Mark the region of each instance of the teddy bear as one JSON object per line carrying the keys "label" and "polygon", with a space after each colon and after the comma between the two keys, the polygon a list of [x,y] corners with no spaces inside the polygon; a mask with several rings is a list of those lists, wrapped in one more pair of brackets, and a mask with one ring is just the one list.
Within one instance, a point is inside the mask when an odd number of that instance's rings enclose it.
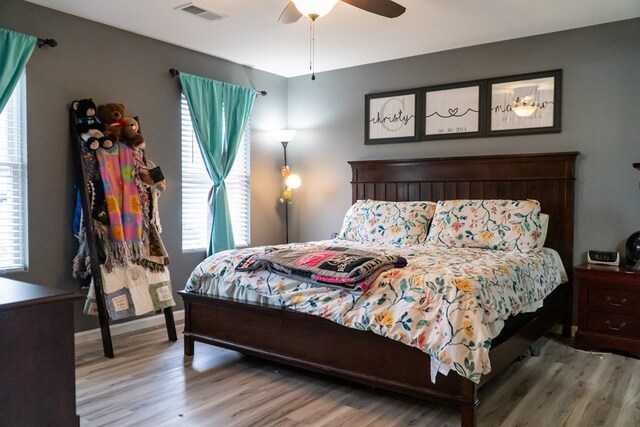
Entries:
{"label": "teddy bear", "polygon": [[120,103],[108,103],[110,104],[99,105],[97,108],[97,114],[99,118],[105,125],[105,135],[111,135],[116,138],[116,140],[120,139],[124,125],[123,119],[125,116],[125,106]]}
{"label": "teddy bear", "polygon": [[83,140],[88,143],[90,149],[95,150],[101,145],[105,148],[110,148],[116,140],[113,136],[103,134],[105,127],[101,120],[96,115],[96,106],[92,98],[87,99],[77,100],[72,102],[72,108],[76,114],[76,128]]}
{"label": "teddy bear", "polygon": [[139,124],[137,117],[124,117],[122,121],[124,122],[121,138],[126,145],[135,150],[145,150],[145,142],[144,138],[141,134]]}

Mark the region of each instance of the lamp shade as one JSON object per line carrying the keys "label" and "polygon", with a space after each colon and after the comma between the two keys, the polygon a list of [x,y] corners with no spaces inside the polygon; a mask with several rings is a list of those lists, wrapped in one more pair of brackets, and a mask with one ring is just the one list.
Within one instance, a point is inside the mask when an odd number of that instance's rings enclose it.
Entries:
{"label": "lamp shade", "polygon": [[291,189],[296,189],[300,187],[301,185],[301,178],[296,174],[291,174],[289,175],[288,175],[285,182],[286,182],[286,186]]}
{"label": "lamp shade", "polygon": [[274,139],[279,142],[287,142],[287,143],[294,139],[296,135],[296,130],[293,130],[286,129],[282,130],[274,131],[273,135]]}
{"label": "lamp shade", "polygon": [[333,8],[340,0],[292,0],[298,10],[302,15],[308,16],[312,16],[321,17],[325,15],[330,12]]}

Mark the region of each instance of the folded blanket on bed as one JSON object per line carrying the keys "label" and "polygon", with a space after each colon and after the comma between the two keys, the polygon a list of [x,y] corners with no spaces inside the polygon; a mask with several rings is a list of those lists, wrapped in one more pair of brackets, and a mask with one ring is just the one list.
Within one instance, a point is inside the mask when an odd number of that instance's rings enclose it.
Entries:
{"label": "folded blanket on bed", "polygon": [[308,282],[326,286],[335,286],[352,290],[366,291],[380,274],[388,269],[404,267],[408,264],[404,257],[384,255],[352,248],[331,246],[320,246],[289,249],[282,249],[272,248],[266,252],[251,255],[243,259],[236,267],[236,271],[249,271],[266,268],[277,274]]}

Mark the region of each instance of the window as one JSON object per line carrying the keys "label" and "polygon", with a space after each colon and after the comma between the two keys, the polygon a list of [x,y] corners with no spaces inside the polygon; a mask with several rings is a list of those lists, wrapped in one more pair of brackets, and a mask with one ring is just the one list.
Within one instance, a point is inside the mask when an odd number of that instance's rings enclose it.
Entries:
{"label": "window", "polygon": [[0,271],[4,272],[13,271],[25,271],[27,266],[27,212],[26,151],[26,79],[24,73],[0,116]]}
{"label": "window", "polygon": [[[211,222],[208,209],[208,194],[213,184],[206,170],[199,146],[194,133],[188,106],[186,99],[183,94],[181,104],[182,146],[182,252],[206,250],[209,243],[209,227]],[[232,169],[226,181],[226,186],[235,243],[239,247],[248,246],[250,242],[250,121],[245,131],[243,140],[238,152]]]}

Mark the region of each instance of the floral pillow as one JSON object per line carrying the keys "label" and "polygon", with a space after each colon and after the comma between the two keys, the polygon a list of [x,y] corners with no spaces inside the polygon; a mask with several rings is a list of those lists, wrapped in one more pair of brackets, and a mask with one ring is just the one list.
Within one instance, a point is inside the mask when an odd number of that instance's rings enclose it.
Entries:
{"label": "floral pillow", "polygon": [[427,243],[449,247],[473,247],[499,250],[527,252],[542,246],[544,242],[543,237],[544,226],[541,219],[540,203],[535,200],[501,200],[459,200],[439,201],[427,239]]}
{"label": "floral pillow", "polygon": [[543,247],[546,240],[548,228],[549,220],[549,215],[547,214],[541,213],[540,215],[541,229],[541,235],[539,239],[539,247]]}
{"label": "floral pillow", "polygon": [[418,244],[425,243],[430,223],[435,210],[435,203],[422,201],[408,202],[395,202],[371,200],[358,200],[347,212],[344,219],[339,238],[362,242],[373,242],[399,244]]}

